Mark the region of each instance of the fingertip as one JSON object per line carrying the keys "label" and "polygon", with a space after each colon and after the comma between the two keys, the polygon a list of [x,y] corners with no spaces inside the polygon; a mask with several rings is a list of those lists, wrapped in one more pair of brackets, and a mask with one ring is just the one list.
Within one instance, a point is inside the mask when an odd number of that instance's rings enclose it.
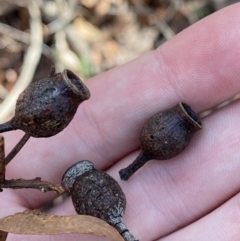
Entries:
{"label": "fingertip", "polygon": [[158,48],[155,53],[159,63],[164,63],[168,71],[168,82],[175,90],[177,97],[191,104],[192,107],[197,109],[197,111],[202,111],[210,108],[237,94],[239,91],[238,77],[240,73],[239,67],[240,39],[240,13],[240,3],[237,3],[212,14],[189,27]]}

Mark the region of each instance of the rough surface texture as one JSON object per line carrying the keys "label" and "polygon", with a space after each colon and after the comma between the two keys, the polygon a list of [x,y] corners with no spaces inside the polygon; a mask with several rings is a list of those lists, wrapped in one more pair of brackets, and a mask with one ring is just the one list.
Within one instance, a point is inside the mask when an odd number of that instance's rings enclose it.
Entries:
{"label": "rough surface texture", "polygon": [[140,136],[141,148],[144,153],[149,155],[153,159],[164,160],[172,158],[180,153],[186,148],[195,132],[201,129],[201,123],[197,116],[190,107],[185,104],[180,103],[180,104],[170,109],[161,112],[157,114],[150,118],[144,126]]}
{"label": "rough surface texture", "polygon": [[119,171],[120,177],[123,180],[127,180],[140,168],[148,161],[152,159],[162,160],[166,160],[176,156],[182,152],[187,146],[191,140],[195,132],[201,129],[201,121],[193,110],[187,104],[180,102],[179,104],[172,108],[161,112],[151,117],[146,123],[143,128],[140,136],[141,148],[142,149],[138,157],[127,167]]}
{"label": "rough surface texture", "polygon": [[90,161],[86,160],[83,160],[76,163],[67,169],[63,176],[62,181],[62,185],[69,191],[71,191],[74,184],[78,176],[82,175],[87,172],[94,169],[94,167],[92,163]]}
{"label": "rough surface texture", "polygon": [[63,74],[54,74],[54,72],[50,72],[50,77],[38,81],[32,84],[20,94],[16,104],[15,117],[12,119],[11,124],[15,129],[20,129],[34,137],[47,137],[55,135],[64,129],[70,122],[74,116],[79,105],[82,102],[90,97],[90,92],[79,78],[69,70],[64,70]]}
{"label": "rough surface texture", "polygon": [[126,197],[118,183],[118,182],[106,173],[95,169],[93,165],[89,160],[83,160],[76,163],[67,169],[63,176],[62,181],[62,185],[71,192],[73,204],[77,213],[81,215],[88,215],[96,217],[101,219],[105,221],[117,229],[125,241],[137,241],[134,237],[129,231],[123,221],[122,217],[124,213],[126,206]]}
{"label": "rough surface texture", "polygon": [[104,220],[113,226],[120,222],[125,210],[126,204],[126,199],[124,194],[118,183],[111,177],[107,174],[95,169],[85,173],[77,178],[72,190],[72,198],[75,209],[78,214],[82,214],[89,215],[100,218]]}

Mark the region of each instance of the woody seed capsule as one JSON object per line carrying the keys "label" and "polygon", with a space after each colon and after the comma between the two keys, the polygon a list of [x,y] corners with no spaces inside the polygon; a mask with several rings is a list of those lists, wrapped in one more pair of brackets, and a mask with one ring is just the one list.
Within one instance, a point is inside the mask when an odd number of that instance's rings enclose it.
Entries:
{"label": "woody seed capsule", "polygon": [[140,138],[141,147],[141,151],[139,155],[134,162],[124,169],[120,170],[120,176],[122,180],[127,180],[141,167],[148,161],[152,159],[161,160],[166,160],[174,157],[181,153],[189,144],[195,132],[196,132],[202,128],[201,122],[199,118],[195,112],[187,104],[180,102],[179,104],[172,108],[161,112],[153,116],[147,121],[142,130]]}
{"label": "woody seed capsule", "polygon": [[122,217],[124,213],[126,206],[126,200],[125,195],[122,190],[117,181],[107,174],[94,168],[93,164],[90,161],[84,160],[75,164],[69,168],[64,174],[62,180],[62,184],[71,194],[73,204],[77,213],[80,214],[93,216],[101,219],[107,222],[112,226],[116,228],[125,241],[137,241],[129,231],[123,221]]}

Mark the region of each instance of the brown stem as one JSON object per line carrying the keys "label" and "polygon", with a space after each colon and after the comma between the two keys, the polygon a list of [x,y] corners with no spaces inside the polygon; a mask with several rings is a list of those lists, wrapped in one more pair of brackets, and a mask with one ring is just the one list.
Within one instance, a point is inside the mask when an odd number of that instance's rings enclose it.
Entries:
{"label": "brown stem", "polygon": [[127,180],[140,168],[148,161],[151,159],[148,155],[145,155],[142,151],[137,158],[127,167],[123,169],[122,168],[119,172],[121,180]]}
{"label": "brown stem", "polygon": [[[5,179],[5,160],[4,145],[4,137],[0,135],[0,183],[3,183]],[[1,192],[3,190],[1,189],[0,189]]]}
{"label": "brown stem", "polygon": [[30,137],[30,135],[26,134],[25,134],[17,144],[7,156],[5,159],[5,164],[7,165],[16,155],[22,148],[28,140]]}
{"label": "brown stem", "polygon": [[7,239],[8,233],[1,230],[0,231],[0,241],[6,241]]}
{"label": "brown stem", "polygon": [[37,177],[38,178],[28,180],[24,179],[16,179],[6,180],[2,183],[0,183],[0,188],[6,188],[17,189],[28,188],[37,189],[43,192],[51,191],[55,191],[56,193],[60,194],[64,192],[64,190],[62,186],[50,183],[51,182],[42,181],[41,178]]}
{"label": "brown stem", "polygon": [[124,241],[138,241],[129,231],[123,221],[122,219],[120,222],[115,225],[114,226],[118,232],[119,232],[122,237],[123,237]]}
{"label": "brown stem", "polygon": [[11,120],[7,122],[6,123],[0,124],[0,133],[7,132],[8,131],[15,130],[15,128],[13,128],[11,124]]}

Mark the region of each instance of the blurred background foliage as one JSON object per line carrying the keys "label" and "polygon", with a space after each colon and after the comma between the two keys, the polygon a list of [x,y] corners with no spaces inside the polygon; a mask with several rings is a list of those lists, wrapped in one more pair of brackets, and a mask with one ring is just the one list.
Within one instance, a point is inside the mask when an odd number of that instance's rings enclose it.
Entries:
{"label": "blurred background foliage", "polygon": [[0,104],[0,121],[2,122],[14,115],[15,100],[20,92],[31,82],[46,77],[50,66],[54,64],[59,71],[66,68],[73,71],[85,80],[95,75],[127,62],[146,52],[156,48],[182,30],[208,15],[226,6],[239,1],[225,0],[111,0],[21,0],[16,1],[10,0],[0,0]]}

